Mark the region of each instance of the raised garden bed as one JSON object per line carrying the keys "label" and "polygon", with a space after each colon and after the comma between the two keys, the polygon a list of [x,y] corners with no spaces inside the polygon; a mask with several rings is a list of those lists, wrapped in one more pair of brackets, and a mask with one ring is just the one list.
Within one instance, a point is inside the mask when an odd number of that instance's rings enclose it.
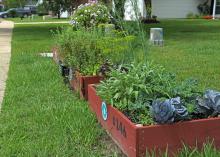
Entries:
{"label": "raised garden bed", "polygon": [[106,105],[102,101],[100,97],[96,95],[96,90],[93,85],[89,85],[88,90],[88,100],[91,108],[95,113],[98,119],[101,124],[106,130],[112,138],[122,150],[129,157],[144,157],[147,151],[154,151],[158,154],[162,152],[167,150],[170,155],[177,153],[179,149],[181,149],[184,144],[191,147],[197,147],[201,148],[204,142],[207,142],[207,140],[213,140],[213,145],[219,148],[220,146],[220,138],[219,134],[220,130],[220,118],[213,118],[181,122],[170,125],[157,125],[145,126],[137,125],[133,123],[122,113],[115,108],[110,105]]}
{"label": "raised garden bed", "polygon": [[72,74],[68,74],[71,72],[70,68],[65,66],[62,62],[59,55],[57,46],[52,49],[53,55],[53,59],[59,66],[59,68],[60,72],[63,77],[68,77],[66,76],[72,75],[70,80],[70,84],[71,88],[80,94],[80,97],[86,100],[88,100],[88,85],[90,84],[94,84],[99,83],[102,78],[103,77],[97,76],[84,76],[80,73],[79,72],[75,72]]}
{"label": "raised garden bed", "polygon": [[101,79],[102,81],[102,77],[98,76],[83,76],[81,73],[77,72],[76,72],[72,75],[74,75],[72,80],[70,80],[71,87],[80,94],[80,97],[86,99],[84,100],[88,100],[88,85],[91,84],[96,84],[100,82]]}

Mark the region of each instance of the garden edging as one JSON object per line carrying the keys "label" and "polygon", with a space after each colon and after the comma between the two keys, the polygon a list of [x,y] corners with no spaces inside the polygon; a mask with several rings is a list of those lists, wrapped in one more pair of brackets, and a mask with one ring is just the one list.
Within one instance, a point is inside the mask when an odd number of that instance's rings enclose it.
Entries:
{"label": "garden edging", "polygon": [[102,102],[101,97],[97,96],[96,91],[93,85],[89,85],[88,94],[89,92],[88,99],[90,107],[96,114],[98,120],[110,135],[112,138],[124,152],[129,157],[141,157],[145,156],[146,150],[159,152],[168,150],[169,154],[177,153],[182,147],[184,143],[185,144],[191,147],[197,146],[201,148],[207,140],[214,140],[213,143],[216,147],[220,147],[220,138],[219,134],[220,130],[220,118],[214,118],[195,120],[183,122],[176,123],[171,125],[161,125],[143,126],[139,126],[134,124],[123,114],[115,108],[110,105],[107,105],[107,118],[105,121],[103,118],[103,113]]}

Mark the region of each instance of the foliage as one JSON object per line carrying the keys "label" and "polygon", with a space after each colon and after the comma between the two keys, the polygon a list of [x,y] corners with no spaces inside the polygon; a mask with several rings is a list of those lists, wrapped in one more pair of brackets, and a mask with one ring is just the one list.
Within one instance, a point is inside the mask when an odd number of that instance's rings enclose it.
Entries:
{"label": "foliage", "polygon": [[59,19],[61,15],[61,12],[68,11],[69,13],[73,13],[72,12],[76,6],[78,6],[81,2],[81,0],[44,0],[44,3],[43,4],[47,11],[48,10],[53,11],[54,14],[58,16]]}
{"label": "foliage", "polygon": [[[179,96],[186,102],[190,101],[190,98],[194,96],[197,90],[196,85],[194,81],[184,81],[180,84],[175,80],[175,76],[169,73],[167,73],[163,67],[147,62],[148,63],[144,63],[125,65],[121,66],[116,69],[112,69],[108,76],[109,78],[101,82],[101,84],[97,86],[97,92],[100,97],[104,100],[120,110],[130,117],[132,117],[133,113],[134,112],[138,114],[142,114],[142,110],[146,116],[150,115],[150,108],[151,104],[155,99],[160,98],[170,98]],[[136,122],[140,122],[140,119],[134,121]]]}
{"label": "foliage", "polygon": [[196,19],[201,18],[201,16],[197,14],[195,14],[191,12],[189,12],[186,16],[186,18],[191,19]]}
{"label": "foliage", "polygon": [[215,157],[220,156],[220,154],[219,150],[215,147],[213,142],[215,141],[209,141],[213,139],[209,139],[207,143],[203,144],[203,148],[202,149],[196,148],[190,148],[190,147],[186,145],[185,144],[183,148],[178,155],[178,157]]}
{"label": "foliage", "polygon": [[151,110],[153,118],[158,124],[167,124],[188,119],[188,112],[185,106],[184,107],[181,101],[180,102],[180,97],[176,97],[178,98],[167,99],[165,100],[161,100],[159,99],[153,102]]}
{"label": "foliage", "polygon": [[3,0],[3,2],[5,6],[7,9],[12,8],[22,7],[26,4],[27,0]]}
{"label": "foliage", "polygon": [[78,26],[82,27],[87,28],[93,27],[103,23],[109,23],[110,21],[110,15],[108,11],[108,9],[105,5],[93,3],[87,3],[85,4],[81,4],[76,10],[73,15],[71,19],[72,19],[72,24],[73,22],[74,26]]}
{"label": "foliage", "polygon": [[[175,156],[176,157],[216,157],[220,156],[220,151],[215,147],[214,142],[212,139],[207,139],[204,144],[203,144],[201,148],[199,147],[191,147],[187,145],[184,143],[183,142],[182,147]],[[147,153],[145,157],[155,157],[159,156],[164,157],[168,157],[170,156],[170,152],[166,149],[166,151],[164,152],[159,152],[159,154],[154,151],[149,150]]]}
{"label": "foliage", "polygon": [[106,34],[101,38],[100,39],[97,46],[101,48],[106,59],[107,59],[114,64],[120,64],[123,62],[130,62],[134,59],[132,55],[131,57],[131,52],[132,46],[136,37],[134,36],[124,35],[124,33],[119,31],[113,31],[112,34]]}
{"label": "foliage", "polygon": [[39,16],[48,15],[48,11],[47,7],[43,4],[41,4],[37,6],[37,13]]}
{"label": "foliage", "polygon": [[212,90],[207,90],[204,95],[203,98],[198,98],[197,101],[197,108],[196,112],[197,114],[201,114],[205,117],[212,116],[218,116],[220,113],[220,92],[219,92]]}
{"label": "foliage", "polygon": [[210,13],[210,6],[208,5],[208,1],[205,1],[203,4],[199,4],[198,7],[197,7],[201,15],[209,15]]}
{"label": "foliage", "polygon": [[56,36],[57,41],[56,42],[59,48],[59,50],[61,57],[63,57],[65,63],[76,70],[80,71],[82,74],[87,75],[91,75],[96,74],[100,66],[103,62],[103,58],[101,49],[97,46],[97,42],[100,36],[98,32],[96,30],[92,30],[88,31],[81,29],[82,30],[73,31],[72,27],[62,30],[62,32],[58,31],[58,32]]}
{"label": "foliage", "polygon": [[[105,61],[107,60],[110,64],[117,65],[123,62],[129,63],[134,59],[129,54],[131,50],[132,45],[135,38],[134,36],[127,36],[122,32],[117,31],[113,30],[109,32],[103,32],[103,28],[96,28],[88,30],[82,28],[74,31],[71,27],[66,30],[59,31],[56,36],[57,41],[56,42],[60,50],[60,57],[70,66],[80,71],[84,74],[94,74],[97,72],[104,74],[106,70],[111,67],[106,67]],[[101,65],[101,70],[100,68]]]}
{"label": "foliage", "polygon": [[17,14],[16,10],[10,10],[9,12],[9,16],[13,18],[14,18],[19,15]]}
{"label": "foliage", "polygon": [[152,4],[151,0],[144,0],[146,8],[147,16],[151,17],[152,15]]}
{"label": "foliage", "polygon": [[124,17],[125,7],[124,9],[125,3],[126,0],[114,0],[115,4],[115,10],[114,17],[118,19],[123,19]]}
{"label": "foliage", "polygon": [[101,141],[106,136],[104,131],[98,126],[96,118],[91,112],[86,102],[78,99],[63,83],[63,79],[58,73],[56,64],[52,64],[51,60],[39,57],[39,52],[47,52],[51,50],[51,47],[54,43],[50,30],[55,30],[59,27],[66,24],[37,24],[33,25],[16,25],[13,31],[12,46],[12,56],[10,64],[10,70],[7,83],[7,94],[5,95],[1,110],[0,119],[0,147],[0,157],[26,157],[43,156],[47,157],[52,156],[96,157],[107,156],[114,152],[106,143]]}

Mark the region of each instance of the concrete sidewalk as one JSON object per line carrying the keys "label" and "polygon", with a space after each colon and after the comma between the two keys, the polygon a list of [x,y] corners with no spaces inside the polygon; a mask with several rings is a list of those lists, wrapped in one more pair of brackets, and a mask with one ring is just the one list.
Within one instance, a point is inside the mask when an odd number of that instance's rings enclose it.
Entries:
{"label": "concrete sidewalk", "polygon": [[14,25],[14,23],[13,22],[5,21],[0,21],[0,108],[1,110],[1,106],[3,99],[5,91],[6,83],[9,67],[10,60],[11,54],[11,40],[12,32]]}
{"label": "concrete sidewalk", "polygon": [[13,24],[20,25],[35,25],[38,24],[36,25],[41,24],[67,24],[71,22],[67,21],[59,21],[55,22],[56,21],[52,22],[23,22],[15,23]]}

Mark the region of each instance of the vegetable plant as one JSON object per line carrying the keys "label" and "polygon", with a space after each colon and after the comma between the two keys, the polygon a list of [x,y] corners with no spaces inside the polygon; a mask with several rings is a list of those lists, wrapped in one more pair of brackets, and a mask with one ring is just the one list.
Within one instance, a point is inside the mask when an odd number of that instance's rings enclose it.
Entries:
{"label": "vegetable plant", "polygon": [[189,118],[188,116],[189,116],[188,112],[186,108],[182,103],[180,100],[180,97],[176,97],[178,98],[167,99],[165,100],[161,100],[159,99],[153,102],[151,110],[152,114],[153,117],[155,121],[159,124],[165,124],[172,123],[176,121],[185,120]]}
{"label": "vegetable plant", "polygon": [[[108,78],[100,83],[97,87],[97,92],[100,97],[105,101],[117,108],[130,118],[133,122],[138,123],[142,123],[141,120],[147,117],[149,121],[143,124],[150,124],[153,122],[153,118],[151,115],[150,109],[153,101],[159,98],[171,99],[178,96],[182,98],[184,103],[186,102],[186,107],[187,109],[187,102],[190,102],[191,97],[196,94],[196,86],[195,81],[190,81],[188,80],[181,83],[175,80],[175,75],[166,72],[164,68],[158,65],[147,62],[148,63],[141,63],[137,64],[133,63],[128,65],[122,65],[115,69],[112,69],[108,74]],[[183,106],[176,105],[175,111],[178,118],[184,117],[186,109]]]}
{"label": "vegetable plant", "polygon": [[197,107],[195,112],[198,114],[200,114],[204,116],[204,117],[213,116],[218,116],[220,113],[220,92],[219,92],[212,90],[207,90],[204,95],[203,98],[198,98],[197,101]]}

